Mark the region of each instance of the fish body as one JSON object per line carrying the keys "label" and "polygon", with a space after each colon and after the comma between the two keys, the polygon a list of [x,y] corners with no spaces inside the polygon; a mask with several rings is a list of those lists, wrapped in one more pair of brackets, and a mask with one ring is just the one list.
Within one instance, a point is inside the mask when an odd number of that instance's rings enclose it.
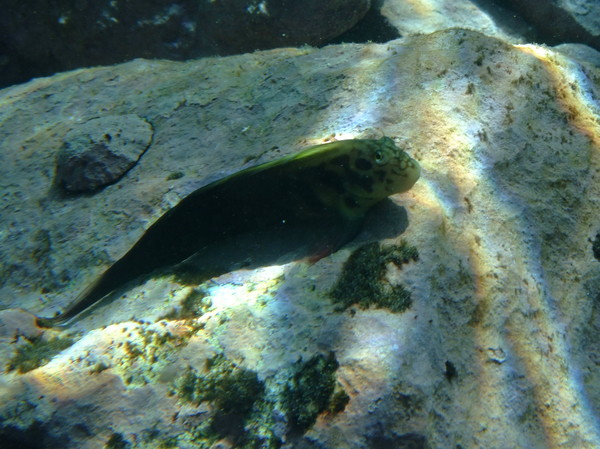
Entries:
{"label": "fish body", "polygon": [[[39,318],[39,324],[47,327],[65,323],[109,294],[134,280],[185,262],[200,250],[237,235],[276,228],[285,232],[286,227],[295,229],[316,222],[333,225],[344,222],[344,229],[355,229],[372,206],[390,195],[410,189],[418,179],[420,172],[419,165],[387,137],[379,139],[357,139],[337,141],[311,147],[293,155],[246,169],[205,186],[191,193],[157,220],[122,258],[118,260],[72,302],[63,313],[52,318]],[[349,234],[334,246],[340,246],[353,236]]]}

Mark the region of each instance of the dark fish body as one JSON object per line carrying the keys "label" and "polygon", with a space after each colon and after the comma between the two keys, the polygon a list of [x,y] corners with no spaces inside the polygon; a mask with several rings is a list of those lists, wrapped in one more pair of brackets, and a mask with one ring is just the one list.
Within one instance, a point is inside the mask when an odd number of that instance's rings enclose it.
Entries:
{"label": "dark fish body", "polygon": [[66,322],[114,291],[134,280],[185,262],[201,250],[235,236],[264,230],[296,228],[318,222],[330,226],[345,224],[344,229],[356,228],[352,224],[359,224],[367,211],[375,204],[391,194],[408,190],[419,177],[419,165],[395,145],[391,139],[383,138],[378,140],[362,139],[340,141],[311,147],[297,154],[244,170],[194,191],[157,220],[125,255],[104,272],[99,278],[78,296],[65,312],[53,318],[40,318],[39,325],[50,326]]}

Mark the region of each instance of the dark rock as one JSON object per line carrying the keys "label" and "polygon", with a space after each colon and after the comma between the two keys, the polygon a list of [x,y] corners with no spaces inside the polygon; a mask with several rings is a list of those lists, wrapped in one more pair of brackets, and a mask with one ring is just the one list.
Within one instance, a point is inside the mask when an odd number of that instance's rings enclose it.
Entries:
{"label": "dark rock", "polygon": [[138,160],[151,143],[153,132],[152,128],[148,122],[136,115],[113,115],[94,119],[73,128],[65,135],[64,145],[58,155],[56,178],[59,184],[67,190],[74,192],[92,191],[98,188],[114,182],[121,178]]}
{"label": "dark rock", "polygon": [[6,0],[0,18],[0,86],[27,81],[32,77],[46,76],[57,72],[85,66],[113,64],[140,57],[181,60],[216,54],[230,54],[284,46],[319,45],[341,34],[356,24],[370,8],[370,0],[253,0],[204,1],[182,0],[175,2],[132,0],[60,0],[56,2]]}
{"label": "dark rock", "polygon": [[370,7],[370,0],[332,0],[325,2],[321,0],[288,0],[266,1],[231,0],[227,2],[211,2],[208,7],[210,20],[205,23],[209,38],[213,40],[220,53],[234,53],[286,46],[296,46],[302,44],[319,45],[338,36],[352,27],[366,14]]}
{"label": "dark rock", "polygon": [[373,2],[372,6],[362,19],[353,27],[347,31],[341,34],[334,39],[328,42],[328,44],[373,42],[382,43],[401,37],[399,31],[382,15],[380,6]]}
{"label": "dark rock", "polygon": [[561,0],[558,5],[568,13],[591,34],[594,36],[600,36],[600,3],[596,0]]}
{"label": "dark rock", "polygon": [[0,424],[0,438],[3,449],[52,449],[66,447],[70,442],[67,438],[51,435],[48,427],[40,421],[34,421],[28,428],[21,428],[11,425]]}
{"label": "dark rock", "polygon": [[368,448],[371,449],[424,449],[428,447],[426,437],[423,435],[415,433],[410,433],[399,435],[393,435],[389,437],[384,435],[380,428],[373,436],[367,436]]}
{"label": "dark rock", "polygon": [[594,0],[540,0],[533,2],[529,0],[496,0],[497,4],[510,9],[519,14],[527,21],[536,28],[538,39],[547,45],[558,45],[564,43],[579,43],[588,45],[600,51],[600,4]]}

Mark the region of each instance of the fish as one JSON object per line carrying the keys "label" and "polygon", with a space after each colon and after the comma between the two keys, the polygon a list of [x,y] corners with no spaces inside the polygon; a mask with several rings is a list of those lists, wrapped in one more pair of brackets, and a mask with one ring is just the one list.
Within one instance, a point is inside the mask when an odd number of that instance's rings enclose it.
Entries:
{"label": "fish", "polygon": [[39,327],[51,327],[65,324],[107,296],[136,280],[145,279],[156,273],[189,263],[203,249],[215,247],[233,237],[254,232],[263,232],[284,235],[287,230],[309,228],[311,224],[318,223],[321,227],[335,230],[337,225],[342,231],[325,249],[321,248],[319,258],[334,251],[353,238],[358,232],[366,214],[374,205],[391,195],[409,190],[420,177],[420,165],[388,137],[377,139],[355,139],[341,140],[313,146],[291,155],[245,169],[193,191],[153,223],[132,247],[74,299],[62,313],[49,318],[37,317]]}

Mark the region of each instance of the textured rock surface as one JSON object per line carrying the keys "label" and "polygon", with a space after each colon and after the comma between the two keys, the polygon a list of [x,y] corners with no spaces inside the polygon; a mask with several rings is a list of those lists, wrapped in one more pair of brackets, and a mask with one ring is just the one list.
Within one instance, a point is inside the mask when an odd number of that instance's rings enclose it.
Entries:
{"label": "textured rock surface", "polygon": [[[0,436],[12,442],[33,434],[48,447],[97,448],[118,444],[134,447],[273,447],[282,439],[284,448],[508,448],[594,448],[600,445],[597,415],[600,404],[600,262],[594,256],[600,230],[600,73],[593,64],[579,64],[545,46],[515,46],[469,31],[453,30],[377,45],[344,45],[315,50],[282,50],[184,63],[138,61],[115,67],[75,71],[2,91],[0,101],[2,208],[1,214],[2,307],[25,308],[37,313],[58,310],[131,245],[149,222],[191,190],[243,166],[245,161],[264,162],[329,137],[367,136],[377,132],[402,139],[423,168],[422,178],[412,190],[377,207],[358,241],[314,264],[296,263],[228,274],[198,287],[182,287],[168,279],[155,279],[102,306],[66,330],[36,331],[29,315],[11,310],[0,314],[2,355],[10,359],[0,380]],[[155,130],[152,146],[121,180],[89,196],[64,198],[53,191],[53,162],[73,124],[98,116],[98,110],[108,115],[133,113],[145,118]],[[383,234],[387,246],[405,242],[418,250],[418,259],[398,265],[389,262],[381,283],[405,287],[411,294],[410,307],[400,314],[379,307],[338,309],[328,294],[344,272],[343,264],[360,244]],[[225,386],[254,404],[233,429],[225,423],[233,398],[215,393]],[[35,362],[34,348],[53,360],[20,375],[18,361]],[[314,380],[315,366],[328,374]],[[327,398],[324,406],[310,390]]]}
{"label": "textured rock surface", "polygon": [[76,126],[66,134],[63,147],[57,156],[57,182],[67,190],[76,192],[91,191],[120,179],[137,161],[150,144],[152,139],[152,129],[150,125],[137,115],[110,115],[90,120]]}

